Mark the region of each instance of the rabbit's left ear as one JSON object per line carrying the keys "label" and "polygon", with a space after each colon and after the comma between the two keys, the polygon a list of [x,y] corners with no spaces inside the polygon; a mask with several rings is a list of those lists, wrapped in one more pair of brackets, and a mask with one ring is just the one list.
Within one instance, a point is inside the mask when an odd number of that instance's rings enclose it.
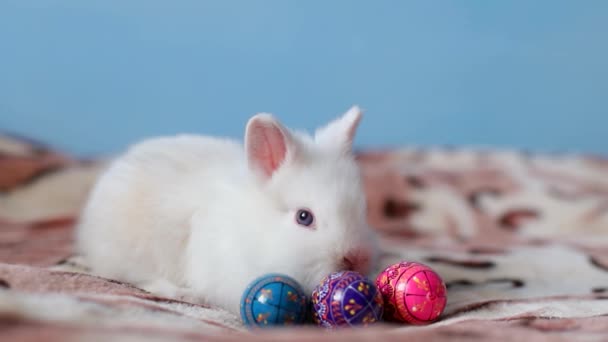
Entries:
{"label": "rabbit's left ear", "polygon": [[295,153],[296,143],[289,131],[278,122],[272,115],[266,113],[262,113],[256,115],[250,119],[246,127],[245,140],[245,144],[249,167],[253,171],[260,173],[264,179],[269,179],[280,167],[286,163],[291,156]]}
{"label": "rabbit's left ear", "polygon": [[340,117],[324,126],[318,129],[315,133],[315,141],[321,144],[328,146],[340,147],[348,151],[352,151],[352,146],[355,134],[362,116],[362,110],[357,106],[353,106],[345,113]]}

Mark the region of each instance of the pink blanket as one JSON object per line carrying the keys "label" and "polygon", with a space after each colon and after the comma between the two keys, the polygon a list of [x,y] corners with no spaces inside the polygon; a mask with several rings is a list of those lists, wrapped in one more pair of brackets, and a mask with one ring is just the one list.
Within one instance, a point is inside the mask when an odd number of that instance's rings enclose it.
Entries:
{"label": "pink blanket", "polygon": [[444,340],[599,341],[608,339],[608,160],[590,156],[570,155],[526,155],[509,151],[395,149],[390,151],[368,151],[357,154],[365,177],[370,222],[382,235],[382,256],[379,268],[400,260],[420,261],[434,268],[444,279],[448,287],[448,305],[439,322],[423,327],[388,324],[329,332],[311,326],[293,329],[252,332],[243,327],[238,317],[221,310],[155,296],[128,284],[91,275],[78,256],[72,254],[72,228],[93,181],[104,166],[103,161],[78,160],[35,143],[1,135],[0,145],[0,339],[9,341],[26,340],[182,340],[259,341],[273,339],[293,341],[365,340],[412,339]]}

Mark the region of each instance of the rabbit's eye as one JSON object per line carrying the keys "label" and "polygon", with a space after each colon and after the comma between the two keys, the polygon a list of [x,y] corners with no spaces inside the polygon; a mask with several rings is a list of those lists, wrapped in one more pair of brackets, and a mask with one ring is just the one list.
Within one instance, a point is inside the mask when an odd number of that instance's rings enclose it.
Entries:
{"label": "rabbit's eye", "polygon": [[312,226],[314,222],[314,216],[310,210],[305,209],[301,209],[297,211],[296,216],[296,220],[298,224],[308,227]]}

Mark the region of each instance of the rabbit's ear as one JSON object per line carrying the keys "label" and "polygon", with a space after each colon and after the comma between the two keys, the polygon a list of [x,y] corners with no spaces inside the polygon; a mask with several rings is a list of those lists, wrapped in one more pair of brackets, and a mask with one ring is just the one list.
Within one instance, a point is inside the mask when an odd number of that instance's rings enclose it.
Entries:
{"label": "rabbit's ear", "polygon": [[357,128],[362,117],[362,110],[357,106],[353,106],[339,118],[320,128],[315,133],[315,140],[321,145],[337,147],[347,151],[351,151],[354,138]]}
{"label": "rabbit's ear", "polygon": [[294,152],[296,144],[289,130],[282,126],[271,114],[263,113],[256,115],[250,119],[247,125],[245,135],[245,145],[249,168],[256,173],[260,173],[265,179],[269,179],[287,160]]}

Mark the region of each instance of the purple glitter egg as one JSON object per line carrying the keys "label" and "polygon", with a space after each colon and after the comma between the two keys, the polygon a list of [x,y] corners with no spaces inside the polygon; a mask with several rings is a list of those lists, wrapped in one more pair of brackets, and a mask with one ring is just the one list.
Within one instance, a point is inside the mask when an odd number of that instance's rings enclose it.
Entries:
{"label": "purple glitter egg", "polygon": [[382,297],[375,284],[364,276],[356,272],[350,271],[343,271],[330,274],[314,289],[312,296],[312,301],[314,309],[313,318],[316,323],[322,326],[330,328],[344,326],[368,325],[381,320],[383,312],[383,302]]}

